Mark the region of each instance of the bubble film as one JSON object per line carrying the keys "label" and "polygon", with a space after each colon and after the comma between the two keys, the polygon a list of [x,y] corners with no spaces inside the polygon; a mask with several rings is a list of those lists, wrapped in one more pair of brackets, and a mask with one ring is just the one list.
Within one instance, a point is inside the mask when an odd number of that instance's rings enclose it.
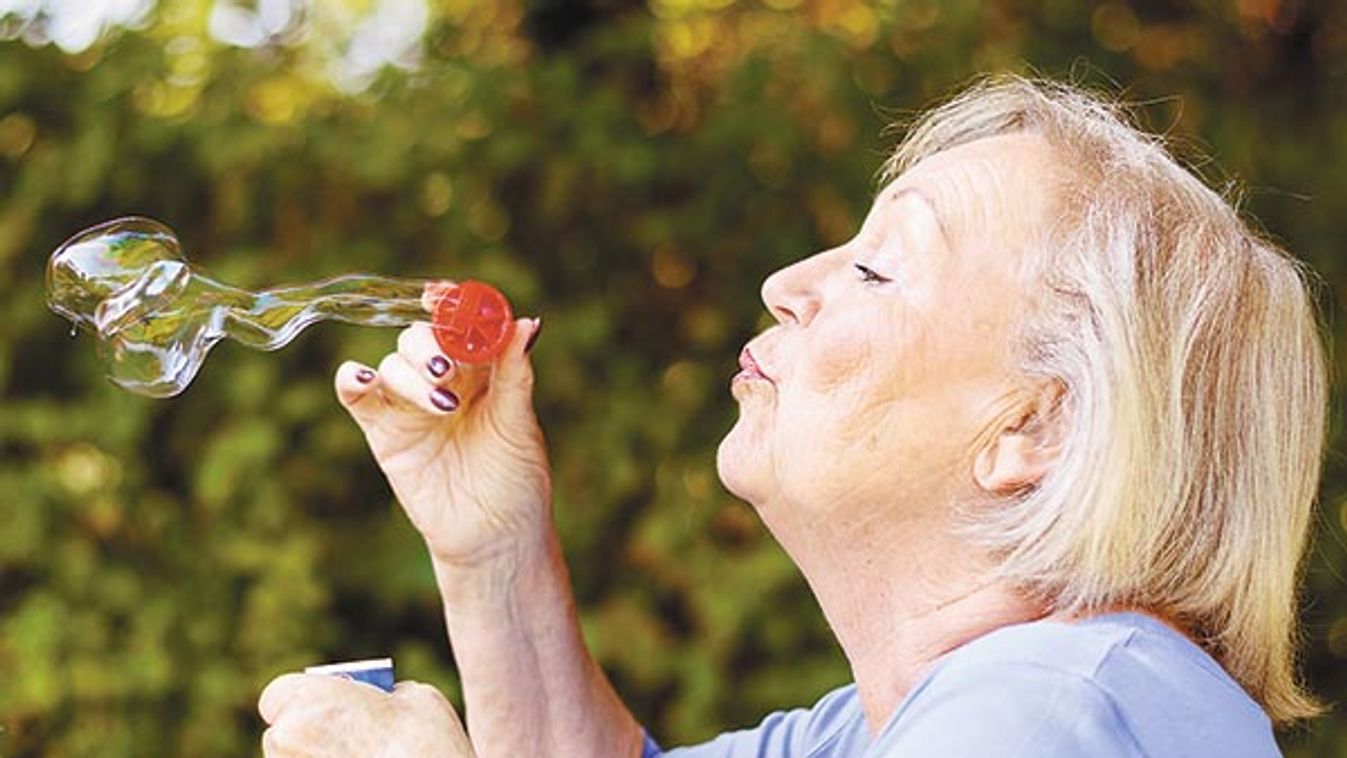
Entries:
{"label": "bubble film", "polygon": [[217,281],[190,267],[172,230],[155,220],[129,216],[94,226],[65,241],[50,257],[46,274],[48,306],[80,329],[95,334],[108,377],[119,386],[136,393],[159,398],[175,396],[185,390],[199,372],[211,347],[227,338],[252,348],[270,351],[285,346],[310,325],[326,319],[360,325],[398,327],[429,318],[421,299],[428,282],[355,273],[304,285],[280,287],[254,292]]}

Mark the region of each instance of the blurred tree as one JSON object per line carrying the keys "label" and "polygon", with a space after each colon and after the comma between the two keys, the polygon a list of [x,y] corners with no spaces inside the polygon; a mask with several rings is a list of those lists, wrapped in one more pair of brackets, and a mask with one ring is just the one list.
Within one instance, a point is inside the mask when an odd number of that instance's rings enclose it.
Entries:
{"label": "blurred tree", "polygon": [[[346,356],[373,360],[393,345],[393,333],[322,326],[277,355],[221,346],[189,392],[174,401],[144,401],[104,382],[88,338],[72,340],[41,298],[44,257],[72,231],[132,211],[163,219],[178,230],[194,262],[240,285],[274,284],[361,269],[408,276],[476,276],[498,283],[525,313],[542,313],[549,326],[536,351],[539,408],[553,445],[559,518],[591,644],[641,718],[665,741],[688,742],[813,698],[846,678],[846,668],[799,577],[747,509],[718,487],[712,450],[734,414],[724,385],[741,342],[765,323],[755,292],[769,270],[849,237],[868,203],[896,114],[920,109],[980,71],[1016,70],[1114,83],[1191,158],[1210,153],[1209,179],[1242,178],[1249,209],[1325,278],[1324,308],[1331,333],[1341,335],[1347,174],[1332,169],[1347,157],[1347,11],[1340,5],[1274,0],[1103,3],[936,0],[652,0],[645,6],[622,2],[187,0],[94,3],[0,1],[0,222],[0,682],[0,755],[235,756],[257,751],[256,693],[272,675],[318,661],[393,653],[401,674],[456,689],[427,561],[353,429],[330,397],[329,372]],[[1347,596],[1343,591],[1347,473],[1335,454],[1325,476],[1322,526],[1307,580],[1308,675],[1330,701],[1347,694]],[[1332,715],[1284,738],[1289,756],[1339,755],[1347,722]]]}

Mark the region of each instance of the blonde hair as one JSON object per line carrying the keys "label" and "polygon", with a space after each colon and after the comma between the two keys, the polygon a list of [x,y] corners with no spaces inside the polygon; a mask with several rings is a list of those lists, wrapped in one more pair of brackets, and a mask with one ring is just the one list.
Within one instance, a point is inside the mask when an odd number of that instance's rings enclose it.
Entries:
{"label": "blonde hair", "polygon": [[1176,162],[1159,139],[1135,129],[1121,106],[1067,84],[999,77],[980,81],[921,118],[883,168],[887,180],[927,156],[980,138],[1013,133],[1041,134],[1061,160],[1056,219],[1040,240],[1034,302],[1023,328],[1022,367],[1029,375],[1054,379],[1066,389],[1060,410],[1069,430],[1058,465],[1040,484],[1003,508],[978,514],[970,533],[999,556],[1002,575],[1068,613],[1095,613],[1124,606],[1152,611],[1184,627],[1281,725],[1322,710],[1296,679],[1297,582],[1319,477],[1325,425],[1326,369],[1306,272],[1281,249],[1249,228],[1229,201]]}

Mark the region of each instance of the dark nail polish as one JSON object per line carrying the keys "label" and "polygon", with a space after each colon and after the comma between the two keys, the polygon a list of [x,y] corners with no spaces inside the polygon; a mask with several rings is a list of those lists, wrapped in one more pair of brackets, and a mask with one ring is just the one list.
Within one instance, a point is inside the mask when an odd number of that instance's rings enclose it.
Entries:
{"label": "dark nail polish", "polygon": [[529,337],[524,348],[524,351],[527,355],[531,351],[541,331],[542,327],[541,318],[533,318],[533,332]]}
{"label": "dark nail polish", "polygon": [[373,370],[366,368],[362,368],[357,371],[355,377],[360,383],[367,384],[371,382],[375,379],[375,373]]}
{"label": "dark nail polish", "polygon": [[445,357],[437,355],[428,360],[428,369],[433,376],[437,377],[441,377],[450,369],[450,363]]}
{"label": "dark nail polish", "polygon": [[456,409],[459,405],[459,400],[457,396],[450,391],[443,388],[437,388],[430,393],[430,401],[436,408],[444,412],[450,412]]}

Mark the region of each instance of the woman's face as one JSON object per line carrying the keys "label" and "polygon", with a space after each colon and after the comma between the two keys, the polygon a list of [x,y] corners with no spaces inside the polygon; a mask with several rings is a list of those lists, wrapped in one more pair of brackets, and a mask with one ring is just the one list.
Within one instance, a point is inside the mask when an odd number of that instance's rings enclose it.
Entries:
{"label": "woman's face", "polygon": [[731,391],[740,404],[740,418],[719,447],[720,476],[732,492],[753,503],[778,538],[787,543],[796,524],[807,532],[823,524],[844,523],[863,530],[867,524],[946,515],[949,504],[978,495],[970,472],[977,449],[1015,387],[1009,337],[1025,297],[1022,271],[1034,230],[1047,219],[1050,152],[1040,137],[1011,135],[976,141],[926,158],[881,191],[855,238],[772,274],[763,285],[762,298],[778,324],[749,342],[742,359],[748,368],[734,378]]}

